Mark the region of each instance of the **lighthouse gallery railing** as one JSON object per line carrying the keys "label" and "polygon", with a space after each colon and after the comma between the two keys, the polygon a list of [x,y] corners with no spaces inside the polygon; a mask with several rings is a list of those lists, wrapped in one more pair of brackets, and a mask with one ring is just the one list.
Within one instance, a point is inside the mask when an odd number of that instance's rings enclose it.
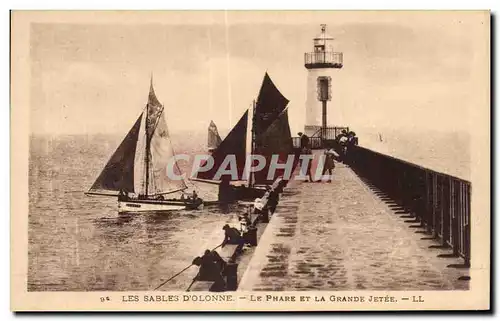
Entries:
{"label": "lighthouse gallery railing", "polygon": [[342,67],[343,63],[343,54],[340,52],[308,52],[310,53],[305,53],[304,58],[304,62],[306,67],[333,67],[338,68]]}

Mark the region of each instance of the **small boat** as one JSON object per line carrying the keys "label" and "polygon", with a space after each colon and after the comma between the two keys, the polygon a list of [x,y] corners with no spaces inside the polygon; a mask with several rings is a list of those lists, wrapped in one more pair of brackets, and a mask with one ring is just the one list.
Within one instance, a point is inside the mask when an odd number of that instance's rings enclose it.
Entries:
{"label": "small boat", "polygon": [[211,153],[216,149],[218,148],[222,141],[222,140],[218,132],[218,131],[217,127],[213,121],[211,121],[209,126],[208,129],[208,141],[207,145],[208,147],[208,151]]}
{"label": "small boat", "polygon": [[118,212],[148,212],[197,209],[203,206],[203,200],[197,196],[196,192],[186,195],[185,191],[188,187],[181,177],[182,172],[175,162],[173,172],[177,178],[173,179],[168,177],[166,169],[169,162],[175,156],[165,118],[165,109],[156,96],[151,78],[150,89],[146,106],[128,133],[114,153],[86,195],[92,195],[118,197]]}

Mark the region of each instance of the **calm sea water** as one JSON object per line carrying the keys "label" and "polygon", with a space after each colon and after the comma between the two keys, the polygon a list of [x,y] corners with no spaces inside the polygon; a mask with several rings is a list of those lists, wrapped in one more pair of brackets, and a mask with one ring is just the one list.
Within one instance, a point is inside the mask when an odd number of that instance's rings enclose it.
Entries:
{"label": "calm sea water", "polygon": [[[116,200],[112,198],[90,197],[82,194],[89,188],[122,137],[97,135],[90,136],[31,137],[30,150],[29,187],[29,258],[28,291],[48,291],[151,290],[167,278],[189,265],[194,257],[201,254],[205,249],[217,246],[222,239],[222,225],[233,220],[245,208],[236,206],[227,209],[209,208],[200,211],[154,214],[118,215]],[[359,134],[362,145],[406,159],[440,171],[444,171],[467,179],[469,171],[468,139],[458,135],[435,137],[431,140],[401,135],[384,137],[385,143],[377,142],[378,134]],[[174,138],[176,152],[193,154],[204,149],[206,137],[179,140]],[[207,200],[215,200],[217,191],[216,186],[197,183],[196,187],[201,197]],[[161,289],[183,290],[189,275],[182,275]]]}
{"label": "calm sea water", "polygon": [[[236,206],[224,209],[213,207],[198,211],[152,214],[118,215],[116,198],[94,197],[84,195],[95,179],[122,137],[98,136],[67,136],[54,138],[42,137],[31,137],[29,184],[29,258],[28,291],[39,291],[151,290],[167,278],[189,265],[194,257],[202,254],[205,249],[217,246],[223,239],[222,225],[233,220],[245,208]],[[196,187],[201,197],[207,200],[216,200],[217,186],[197,183]],[[187,274],[181,276],[161,288],[184,290],[185,278],[192,277]],[[179,153],[194,153],[197,146],[193,144],[189,149],[178,145],[176,149]]]}
{"label": "calm sea water", "polygon": [[466,132],[454,132],[448,133],[436,131],[418,132],[395,130],[356,130],[356,133],[360,140],[359,144],[370,149],[408,161],[433,170],[461,178],[466,180],[470,180],[470,165],[471,161],[470,148],[470,135]]}

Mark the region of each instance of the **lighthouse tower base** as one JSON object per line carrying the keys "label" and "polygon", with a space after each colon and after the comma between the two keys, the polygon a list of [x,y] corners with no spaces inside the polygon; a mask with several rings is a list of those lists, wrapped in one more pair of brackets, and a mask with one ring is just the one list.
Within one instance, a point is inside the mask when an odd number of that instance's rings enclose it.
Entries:
{"label": "lighthouse tower base", "polygon": [[[328,82],[327,86],[330,87],[330,93],[334,87],[333,85],[335,73],[335,69],[327,68],[319,68],[317,69],[308,69],[307,88],[306,111],[306,119],[304,129],[304,133],[310,137],[316,136],[320,136],[321,132],[323,116],[323,102],[319,100],[319,82],[324,81]],[[327,101],[327,109],[331,109],[333,105],[334,105],[331,101]],[[332,122],[327,118],[327,127]],[[328,110],[328,115],[332,115],[331,110]]]}

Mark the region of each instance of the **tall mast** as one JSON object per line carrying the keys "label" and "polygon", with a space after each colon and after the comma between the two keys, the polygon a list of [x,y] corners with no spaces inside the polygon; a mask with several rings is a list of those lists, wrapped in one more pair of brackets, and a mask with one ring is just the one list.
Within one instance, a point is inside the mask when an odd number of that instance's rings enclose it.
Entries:
{"label": "tall mast", "polygon": [[[255,145],[255,116],[256,102],[254,98],[252,106],[252,119],[251,134],[250,153],[252,161],[252,165],[251,163],[250,166],[253,166],[253,157]],[[253,173],[250,173],[249,178],[249,182],[248,184],[250,188],[253,184]]]}
{"label": "tall mast", "polygon": [[145,195],[148,195],[149,175],[149,161],[150,145],[148,131],[148,126],[149,106],[149,101],[146,107],[146,113],[145,128],[146,138],[145,159]]}

